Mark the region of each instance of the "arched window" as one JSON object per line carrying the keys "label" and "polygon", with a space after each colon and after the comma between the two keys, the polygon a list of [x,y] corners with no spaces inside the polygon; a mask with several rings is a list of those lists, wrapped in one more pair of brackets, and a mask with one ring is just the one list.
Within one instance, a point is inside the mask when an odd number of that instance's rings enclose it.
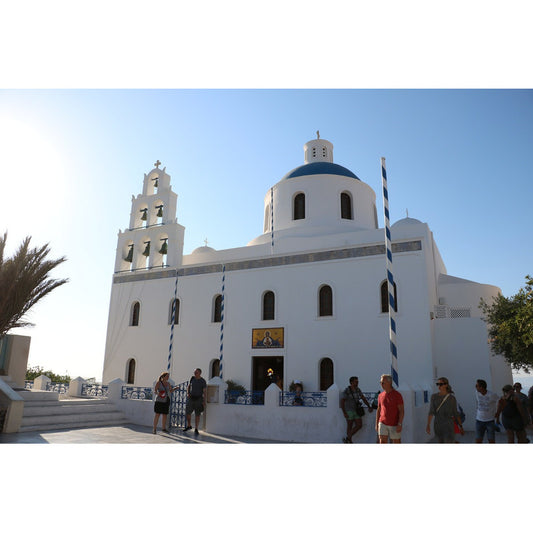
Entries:
{"label": "arched window", "polygon": [[294,197],[293,214],[293,220],[305,219],[305,196],[303,193],[299,193]]}
{"label": "arched window", "polygon": [[275,296],[272,291],[268,291],[264,293],[263,297],[262,316],[262,320],[274,320],[275,316]]}
{"label": "arched window", "polygon": [[136,363],[134,359],[130,359],[127,364],[127,368],[126,372],[127,376],[127,384],[134,384],[135,380],[135,375]]}
{"label": "arched window", "polygon": [[220,360],[218,359],[214,359],[211,361],[210,378],[217,377],[220,375]]}
{"label": "arched window", "polygon": [[323,285],[319,291],[319,311],[318,315],[322,317],[323,316],[333,316],[332,288],[327,285]]}
{"label": "arched window", "polygon": [[218,294],[215,298],[213,303],[213,307],[212,322],[218,323],[217,322],[222,322],[222,295]]}
{"label": "arched window", "polygon": [[[382,282],[380,290],[381,292],[381,313],[388,313],[389,309],[389,301],[388,284],[387,280]],[[394,300],[394,309],[396,313],[398,311],[397,298],[397,289],[395,281],[393,284]]]}
{"label": "arched window", "polygon": [[352,209],[352,205],[351,196],[347,193],[343,192],[340,197],[341,203],[341,219],[348,219],[352,220],[353,218]]}
{"label": "arched window", "polygon": [[334,382],[333,361],[329,358],[323,358],[320,362],[320,390],[323,391],[327,390]]}
{"label": "arched window", "polygon": [[135,302],[132,306],[131,311],[131,315],[130,326],[137,326],[139,325],[140,313],[140,304],[139,302]]}
{"label": "arched window", "polygon": [[[174,324],[177,325],[179,324],[180,303],[180,302],[179,298],[175,300],[176,304],[174,320]],[[172,318],[173,304],[174,300],[170,301],[169,312],[168,324],[171,325],[172,323]]]}

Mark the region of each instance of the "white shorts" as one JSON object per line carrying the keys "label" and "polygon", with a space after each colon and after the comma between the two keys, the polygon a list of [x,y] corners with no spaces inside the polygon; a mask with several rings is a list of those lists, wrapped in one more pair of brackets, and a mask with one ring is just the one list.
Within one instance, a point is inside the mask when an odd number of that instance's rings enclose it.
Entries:
{"label": "white shorts", "polygon": [[401,433],[396,430],[397,426],[388,426],[380,422],[378,424],[378,435],[381,436],[387,436],[392,440],[397,440],[401,439]]}

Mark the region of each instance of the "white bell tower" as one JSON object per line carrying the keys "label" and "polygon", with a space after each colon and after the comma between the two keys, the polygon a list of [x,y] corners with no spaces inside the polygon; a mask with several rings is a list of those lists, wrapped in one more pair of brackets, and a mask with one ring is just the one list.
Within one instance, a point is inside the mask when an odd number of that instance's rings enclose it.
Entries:
{"label": "white bell tower", "polygon": [[159,160],[155,163],[154,169],[144,175],[143,192],[136,197],[132,196],[132,205],[129,228],[123,232],[119,230],[115,269],[115,273],[145,271],[156,268],[177,267],[181,266],[185,228],[177,223],[176,213],[177,203],[177,194],[172,191],[170,183],[170,176],[165,172],[166,168],[158,169],[161,164]]}

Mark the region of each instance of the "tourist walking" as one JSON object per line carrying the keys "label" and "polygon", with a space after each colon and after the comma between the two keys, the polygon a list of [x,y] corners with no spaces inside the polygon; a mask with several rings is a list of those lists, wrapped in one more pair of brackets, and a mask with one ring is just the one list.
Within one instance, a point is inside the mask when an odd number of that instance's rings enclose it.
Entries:
{"label": "tourist walking", "polygon": [[372,408],[366,397],[363,394],[358,385],[359,383],[358,377],[354,376],[349,378],[349,385],[343,392],[341,398],[341,408],[347,423],[347,435],[343,439],[343,443],[352,443],[352,437],[362,428],[362,417],[365,413],[361,401],[363,401],[367,406],[370,412],[372,412]]}
{"label": "tourist walking", "polygon": [[375,427],[378,434],[380,444],[388,443],[390,439],[394,443],[401,443],[401,434],[404,415],[404,407],[403,398],[401,394],[393,388],[393,380],[391,375],[381,375],[380,383],[383,389],[378,398],[378,405],[376,413],[376,423]]}
{"label": "tourist walking", "polygon": [[526,426],[532,423],[531,422],[529,408],[529,400],[527,395],[521,392],[522,391],[522,387],[521,383],[517,382],[518,383],[514,383],[513,388],[516,395],[522,404],[524,417],[524,422]]}
{"label": "tourist walking", "polygon": [[194,374],[191,378],[187,388],[186,416],[187,424],[184,430],[185,431],[192,429],[191,422],[191,416],[194,411],[195,413],[195,434],[198,434],[198,430],[201,413],[205,410],[206,402],[206,391],[207,385],[205,379],[201,377],[201,369],[196,367]]}
{"label": "tourist walking", "polygon": [[482,379],[478,379],[475,386],[477,407],[476,414],[476,434],[475,443],[482,443],[486,431],[489,444],[490,443],[495,443],[495,432],[496,430],[494,421],[497,408],[498,396],[494,393],[488,390],[486,381]]}
{"label": "tourist walking", "polygon": [[439,443],[455,443],[454,420],[457,425],[462,436],[464,432],[457,406],[457,402],[447,378],[442,377],[437,380],[436,385],[438,388],[438,393],[433,394],[430,399],[430,405],[427,422],[426,433],[431,436],[431,422],[434,417],[434,432]]}
{"label": "tourist walking", "polygon": [[525,427],[525,418],[526,414],[523,408],[521,399],[511,385],[505,385],[502,390],[504,395],[499,399],[498,406],[496,413],[496,419],[499,424],[500,413],[502,417],[502,423],[507,432],[508,443],[514,443],[516,434],[517,443],[527,443]]}
{"label": "tourist walking", "polygon": [[153,433],[156,434],[157,425],[161,414],[162,416],[162,432],[168,432],[167,425],[167,420],[170,404],[170,395],[178,387],[172,388],[169,382],[169,372],[163,372],[159,377],[154,388],[155,395],[153,429]]}

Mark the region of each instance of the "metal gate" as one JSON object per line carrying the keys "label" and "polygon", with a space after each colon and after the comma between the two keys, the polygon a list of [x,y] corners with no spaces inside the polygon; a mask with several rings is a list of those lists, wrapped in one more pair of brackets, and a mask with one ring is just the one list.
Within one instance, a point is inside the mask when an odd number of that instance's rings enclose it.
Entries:
{"label": "metal gate", "polygon": [[186,426],[186,409],[187,393],[188,381],[179,384],[177,390],[174,391],[171,396],[171,402],[169,414],[170,416],[170,429],[185,428]]}

